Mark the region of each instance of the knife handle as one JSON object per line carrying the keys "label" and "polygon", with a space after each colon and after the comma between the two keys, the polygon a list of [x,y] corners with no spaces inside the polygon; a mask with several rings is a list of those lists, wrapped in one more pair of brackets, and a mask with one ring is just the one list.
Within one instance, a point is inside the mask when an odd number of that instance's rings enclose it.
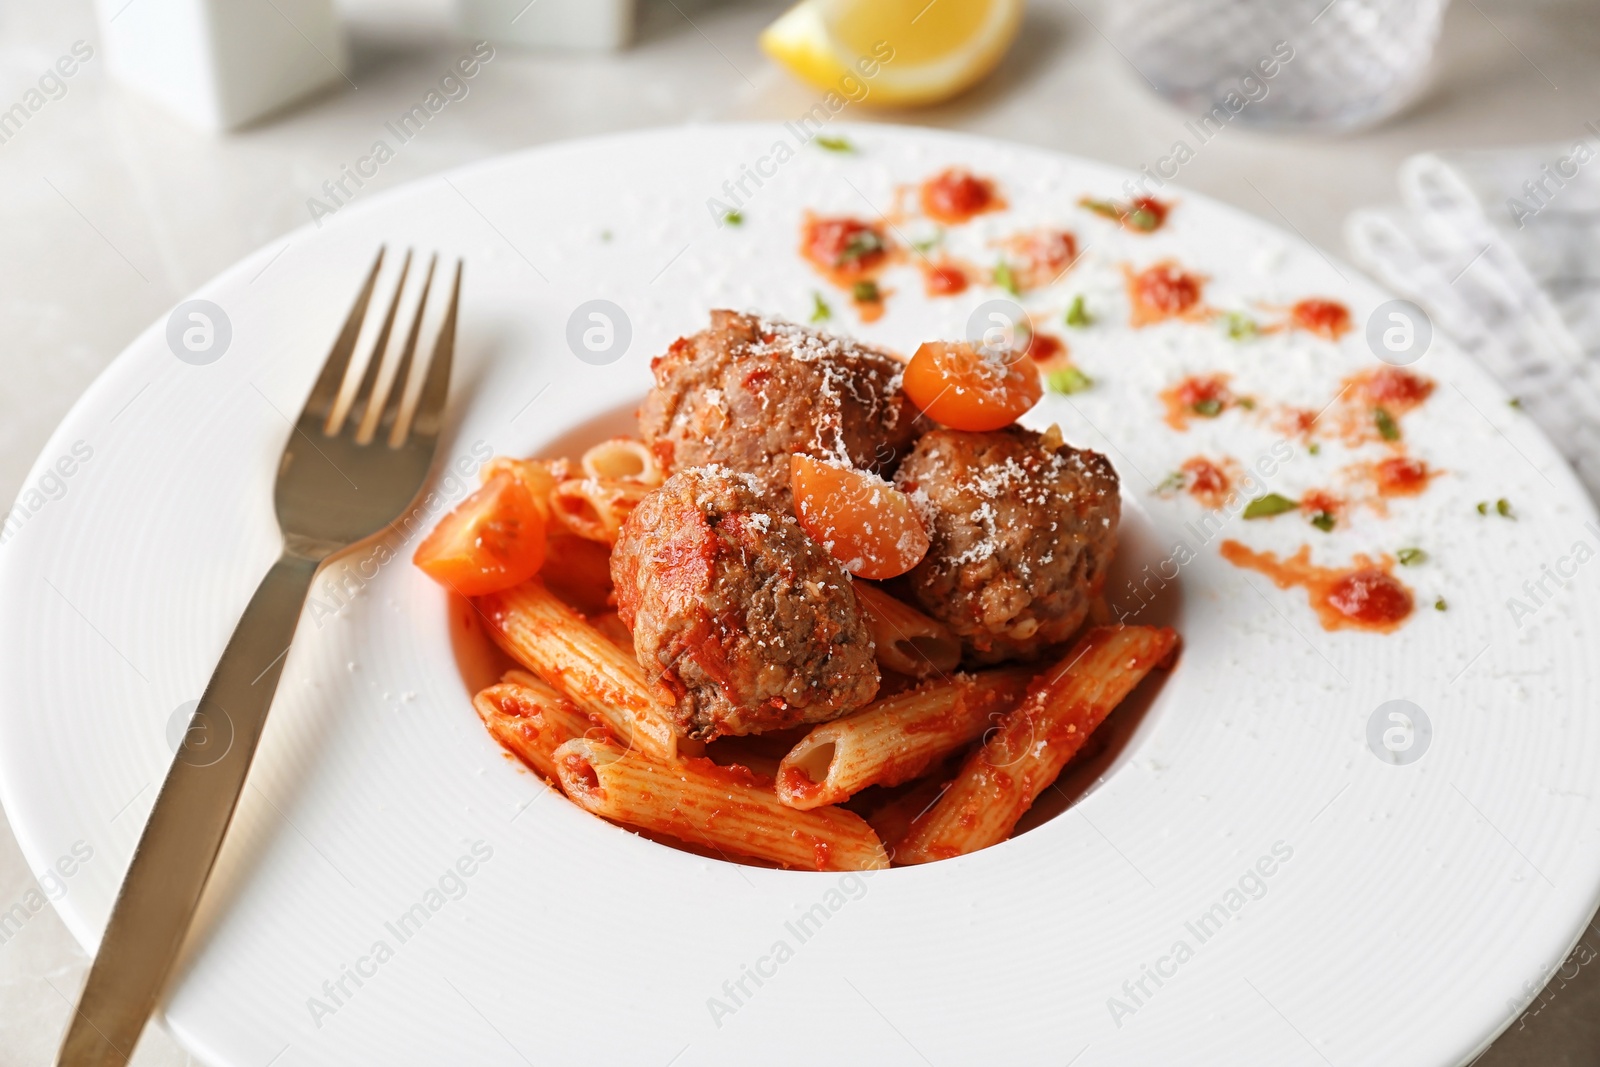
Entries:
{"label": "knife handle", "polygon": [[241,794],[305,600],[320,562],[285,551],[266,574],[242,615],[201,698],[144,826],[56,1061],[58,1067],[123,1067],[129,1060],[179,952]]}

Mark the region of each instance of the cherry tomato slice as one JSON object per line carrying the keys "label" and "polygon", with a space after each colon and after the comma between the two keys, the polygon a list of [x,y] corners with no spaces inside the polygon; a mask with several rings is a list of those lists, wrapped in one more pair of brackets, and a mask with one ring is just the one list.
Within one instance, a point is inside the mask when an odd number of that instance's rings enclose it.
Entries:
{"label": "cherry tomato slice", "polygon": [[1001,352],[977,348],[965,342],[927,342],[920,346],[903,373],[903,389],[911,400],[929,417],[949,428],[968,431],[990,431],[1009,425],[1038,402],[1043,391],[1040,373],[1034,362],[1017,352]]}
{"label": "cherry tomato slice", "polygon": [[415,552],[413,562],[434,580],[465,596],[479,596],[515,586],[531,578],[540,569],[545,557],[545,520],[525,482],[509,471],[501,471],[467,497],[430,532]]}
{"label": "cherry tomato slice", "polygon": [[791,456],[791,484],[797,518],[802,528],[853,574],[863,578],[882,580],[902,574],[914,567],[928,551],[930,540],[908,496],[875,476],[798,454]]}

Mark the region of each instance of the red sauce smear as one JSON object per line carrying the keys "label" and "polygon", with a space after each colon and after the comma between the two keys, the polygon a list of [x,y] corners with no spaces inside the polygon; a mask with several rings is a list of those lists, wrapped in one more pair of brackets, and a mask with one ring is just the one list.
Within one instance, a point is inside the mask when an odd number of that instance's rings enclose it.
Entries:
{"label": "red sauce smear", "polygon": [[1445,472],[1430,467],[1425,461],[1401,454],[1389,457],[1379,461],[1358,463],[1345,468],[1345,475],[1350,481],[1362,484],[1368,490],[1362,501],[1380,515],[1388,514],[1387,501],[1397,497],[1415,497],[1425,492],[1432,480]]}
{"label": "red sauce smear", "polygon": [[883,315],[886,292],[877,287],[876,277],[892,259],[895,251],[882,225],[847,217],[818,217],[807,213],[803,224],[800,252],[831,283],[850,292],[854,306],[863,321],[873,322]]}
{"label": "red sauce smear", "polygon": [[[1427,400],[1436,386],[1431,380],[1403,368],[1384,365],[1364,370],[1343,380],[1338,424],[1341,437],[1350,445],[1378,439],[1397,447],[1401,434],[1399,420]],[[1386,438],[1384,432],[1386,426],[1391,430]]]}
{"label": "red sauce smear", "polygon": [[1371,482],[1378,495],[1384,498],[1420,495],[1427,487],[1431,480],[1443,472],[1430,469],[1425,461],[1406,456],[1396,456],[1374,463],[1371,468]]}
{"label": "red sauce smear", "polygon": [[1131,326],[1140,327],[1179,317],[1192,317],[1199,305],[1204,276],[1183,271],[1175,262],[1169,260],[1158,263],[1137,273],[1125,266],[1124,273],[1132,309],[1130,319]]}
{"label": "red sauce smear", "polygon": [[1313,333],[1331,340],[1337,340],[1351,329],[1351,316],[1349,310],[1340,302],[1319,298],[1308,298],[1295,303],[1290,310],[1290,320],[1293,327]]}
{"label": "red sauce smear", "polygon": [[714,779],[728,785],[760,789],[770,788],[773,784],[773,780],[752,770],[741,764],[718,764],[707,757],[699,756],[683,759],[684,764],[703,776]]}
{"label": "red sauce smear", "polygon": [[1006,205],[991,180],[978,177],[964,168],[951,167],[923,182],[920,188],[920,202],[924,213],[939,222],[954,225],[964,223],[979,214],[1003,209]]}
{"label": "red sauce smear", "polygon": [[969,287],[971,280],[966,270],[958,264],[948,261],[931,262],[924,261],[921,267],[926,295],[930,297],[957,295]]}
{"label": "red sauce smear", "polygon": [[1166,410],[1164,418],[1167,424],[1177,431],[1186,431],[1192,418],[1213,418],[1239,402],[1228,387],[1229,374],[1212,374],[1208,375],[1192,375],[1181,380],[1159,394]]}
{"label": "red sauce smear", "polygon": [[1232,480],[1225,469],[1204,456],[1195,456],[1183,462],[1179,467],[1185,476],[1185,489],[1206,507],[1217,508],[1223,504],[1232,486]]}
{"label": "red sauce smear", "polygon": [[852,296],[852,303],[862,321],[866,323],[876,322],[883,315],[885,308],[885,299],[891,291],[873,287],[868,297],[853,291]]}
{"label": "red sauce smear", "polygon": [[1398,417],[1420,405],[1430,396],[1435,386],[1432,381],[1403,368],[1387,366],[1365,370],[1344,380],[1344,384],[1350,387],[1352,393],[1371,406],[1384,408],[1390,415]]}
{"label": "red sauce smear", "polygon": [[1414,600],[1411,590],[1391,575],[1393,560],[1385,555],[1379,564],[1358,553],[1349,568],[1325,568],[1310,563],[1310,545],[1302,545],[1293,556],[1283,560],[1272,552],[1257,552],[1234,540],[1224,540],[1219,548],[1222,557],[1238,567],[1256,570],[1269,578],[1280,588],[1305,587],[1310,604],[1325,630],[1354,629],[1383,633],[1397,629],[1413,612]]}
{"label": "red sauce smear", "polygon": [[1346,505],[1343,499],[1330,491],[1321,489],[1311,489],[1303,493],[1300,500],[1300,509],[1309,519],[1315,519],[1320,515],[1328,515],[1328,521],[1336,522],[1344,513]]}
{"label": "red sauce smear", "polygon": [[1319,412],[1308,409],[1288,407],[1283,409],[1277,420],[1277,424],[1281,431],[1288,435],[1309,439],[1319,416]]}
{"label": "red sauce smear", "polygon": [[1040,363],[1049,363],[1060,359],[1066,355],[1066,344],[1054,336],[1035,331],[1030,333],[1025,353],[1033,360]]}
{"label": "red sauce smear", "polygon": [[811,264],[837,285],[848,288],[861,281],[869,280],[887,264],[892,246],[883,226],[848,217],[816,217],[808,214],[803,223],[800,252]]}
{"label": "red sauce smear", "polygon": [[[1148,196],[1133,198],[1120,220],[1124,227],[1134,232],[1143,233],[1153,232],[1163,226],[1171,209],[1171,205]],[[1144,212],[1149,218],[1136,223],[1132,219],[1136,212]]]}
{"label": "red sauce smear", "polygon": [[1041,229],[1016,234],[1006,240],[1004,245],[1014,281],[1019,289],[1030,290],[1045,287],[1056,281],[1074,265],[1078,257],[1078,248],[1075,236],[1066,230]]}
{"label": "red sauce smear", "polygon": [[777,785],[780,794],[800,799],[807,799],[816,795],[821,790],[821,784],[816,782],[800,767],[790,766],[780,770]]}

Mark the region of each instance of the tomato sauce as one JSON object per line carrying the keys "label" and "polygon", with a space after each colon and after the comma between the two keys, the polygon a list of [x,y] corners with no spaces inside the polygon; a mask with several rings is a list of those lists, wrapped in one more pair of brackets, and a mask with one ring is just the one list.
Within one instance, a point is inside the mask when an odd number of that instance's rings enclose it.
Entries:
{"label": "tomato sauce", "polygon": [[1166,221],[1171,209],[1171,204],[1147,196],[1141,196],[1132,200],[1120,219],[1124,227],[1134,232],[1147,233],[1160,229]]}
{"label": "tomato sauce", "polygon": [[1396,456],[1374,463],[1370,469],[1371,484],[1378,495],[1383,498],[1420,495],[1428,486],[1432,479],[1443,472],[1430,469],[1425,461],[1407,456]]}
{"label": "tomato sauce", "polygon": [[1039,229],[1014,235],[1004,242],[1014,281],[1019,289],[1028,290],[1045,287],[1056,281],[1074,265],[1078,257],[1078,248],[1075,236],[1065,230]]}
{"label": "tomato sauce", "polygon": [[821,784],[816,782],[800,767],[791,766],[780,769],[777,782],[778,790],[781,795],[796,799],[805,800],[815,796],[821,789]]}
{"label": "tomato sauce", "polygon": [[1325,489],[1311,489],[1303,493],[1300,500],[1300,507],[1302,512],[1313,519],[1320,515],[1327,515],[1330,521],[1335,520],[1343,514],[1346,506],[1344,499]]}
{"label": "tomato sauce", "polygon": [[967,271],[961,265],[945,260],[937,262],[923,261],[921,268],[926,296],[932,297],[956,295],[966,290],[972,281]]}
{"label": "tomato sauce", "polygon": [[1349,310],[1340,302],[1318,298],[1308,298],[1295,303],[1290,310],[1290,323],[1296,328],[1336,341],[1351,329],[1351,316]]}
{"label": "tomato sauce", "polygon": [[1192,418],[1214,418],[1238,402],[1227,385],[1230,376],[1226,374],[1192,375],[1181,380],[1159,394],[1166,409],[1164,419],[1174,430],[1186,431]]}
{"label": "tomato sauce", "polygon": [[803,257],[828,279],[841,287],[848,288],[859,282],[869,280],[889,262],[892,246],[883,226],[848,217],[816,217],[808,214],[803,224],[800,250]]}
{"label": "tomato sauce", "polygon": [[1387,366],[1365,370],[1348,378],[1344,382],[1356,396],[1371,406],[1384,408],[1393,416],[1400,416],[1419,406],[1431,395],[1435,387],[1432,381],[1403,368]]}
{"label": "tomato sauce", "polygon": [[1426,401],[1436,387],[1433,381],[1406,369],[1386,365],[1364,370],[1343,380],[1340,396],[1341,403],[1337,421],[1340,435],[1347,444],[1354,445],[1373,440],[1381,440],[1397,447],[1402,435],[1399,419]]}
{"label": "tomato sauce", "polygon": [[888,292],[873,285],[871,289],[854,291],[852,295],[852,303],[862,321],[866,323],[874,322],[881,318],[885,309],[885,298]]}
{"label": "tomato sauce", "polygon": [[1065,343],[1052,335],[1035,332],[1029,333],[1026,355],[1038,363],[1047,364],[1064,358],[1067,350]]}
{"label": "tomato sauce", "polygon": [[1414,611],[1413,593],[1392,575],[1393,559],[1386,556],[1378,563],[1358,553],[1348,568],[1325,568],[1310,563],[1310,545],[1303,545],[1285,560],[1270,552],[1258,552],[1232,539],[1224,540],[1219,548],[1222,557],[1238,567],[1256,570],[1271,579],[1281,590],[1299,586],[1306,590],[1310,604],[1325,630],[1355,629],[1386,634],[1398,628]]}
{"label": "tomato sauce", "polygon": [[979,214],[1003,209],[1007,204],[998,194],[993,181],[979,177],[961,167],[950,167],[922,183],[919,195],[922,210],[928,216],[939,222],[952,225],[962,224]]}
{"label": "tomato sauce", "polygon": [[1180,469],[1185,477],[1185,490],[1206,507],[1215,508],[1222,506],[1232,486],[1232,480],[1225,468],[1202,456],[1195,456],[1181,463]]}
{"label": "tomato sauce", "polygon": [[1164,261],[1136,273],[1124,266],[1127,290],[1132,307],[1130,319],[1131,326],[1140,327],[1179,317],[1191,317],[1197,312],[1204,282],[1203,276],[1183,271],[1174,261]]}

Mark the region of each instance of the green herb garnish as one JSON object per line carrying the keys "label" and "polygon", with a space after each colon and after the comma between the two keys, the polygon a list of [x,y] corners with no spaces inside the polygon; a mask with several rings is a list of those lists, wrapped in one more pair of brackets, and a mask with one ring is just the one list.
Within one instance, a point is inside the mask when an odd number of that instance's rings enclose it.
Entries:
{"label": "green herb garnish", "polygon": [[1120,220],[1123,213],[1116,203],[1106,200],[1097,200],[1087,197],[1079,200],[1079,205],[1097,214],[1113,219]]}
{"label": "green herb garnish", "polygon": [[1226,321],[1226,333],[1229,338],[1235,340],[1245,340],[1258,336],[1259,328],[1255,320],[1243,312],[1227,312]]}
{"label": "green herb garnish", "polygon": [[1520,410],[1522,407],[1522,403],[1518,397],[1512,397],[1508,400],[1508,404],[1511,408]]}
{"label": "green herb garnish", "polygon": [[1434,606],[1435,610],[1439,611],[1443,611],[1447,610],[1447,604],[1443,596],[1436,599]]}
{"label": "green herb garnish", "polygon": [[742,212],[735,210],[729,210],[724,215],[722,221],[727,225],[738,227],[743,225],[744,219]]}
{"label": "green herb garnish", "polygon": [[831,308],[819,292],[813,291],[813,309],[809,320],[814,323],[830,320],[832,316]]}
{"label": "green herb garnish", "polygon": [[1066,367],[1047,373],[1046,382],[1051,391],[1065,395],[1070,395],[1082,392],[1092,387],[1093,380],[1076,367]]}
{"label": "green herb garnish", "polygon": [[1152,232],[1161,224],[1158,215],[1144,207],[1137,207],[1124,217],[1125,224],[1133,229],[1145,232]]}
{"label": "green herb garnish", "polygon": [[1157,487],[1157,493],[1164,496],[1181,490],[1186,486],[1187,476],[1183,470],[1177,470],[1168,475]]}
{"label": "green herb garnish", "polygon": [[1270,517],[1299,509],[1299,502],[1276,493],[1270,493],[1249,502],[1243,513],[1243,518],[1252,519]]}
{"label": "green herb garnish", "polygon": [[1065,324],[1070,327],[1079,328],[1087,327],[1092,321],[1085,307],[1085,300],[1083,294],[1079,294],[1074,297],[1065,317]]}
{"label": "green herb garnish", "polygon": [[1488,511],[1488,506],[1487,502],[1480,502],[1475,506],[1479,515],[1487,515]]}
{"label": "green herb garnish", "polygon": [[876,282],[870,279],[855,283],[852,289],[852,295],[855,301],[862,303],[874,303],[881,300],[881,294]]}
{"label": "green herb garnish", "polygon": [[1020,296],[1021,292],[1010,266],[1006,261],[1000,260],[994,270],[994,283],[1014,296]]}
{"label": "green herb garnish", "polygon": [[1512,517],[1511,512],[1511,506],[1506,498],[1501,498],[1496,501],[1495,506],[1496,511],[1500,516],[1509,518]]}
{"label": "green herb garnish", "polygon": [[913,249],[920,253],[925,254],[941,244],[944,238],[944,232],[938,229],[933,236],[912,242]]}
{"label": "green herb garnish", "polygon": [[1324,532],[1331,532],[1334,528],[1336,524],[1336,518],[1332,513],[1325,511],[1321,511],[1311,518],[1310,523]]}
{"label": "green herb garnish", "polygon": [[1245,410],[1254,410],[1256,406],[1256,400],[1252,397],[1247,396],[1238,398],[1235,402],[1237,406]]}
{"label": "green herb garnish", "polygon": [[1428,555],[1424,550],[1414,547],[1407,547],[1398,550],[1396,558],[1401,565],[1408,566],[1418,565],[1427,561]]}
{"label": "green herb garnish", "polygon": [[1310,455],[1315,456],[1320,453],[1320,444],[1314,441],[1307,444],[1307,450]]}
{"label": "green herb garnish", "polygon": [[863,229],[852,234],[839,254],[836,265],[842,265],[854,262],[884,250],[884,241],[875,230]]}
{"label": "green herb garnish", "polygon": [[838,153],[854,153],[857,149],[848,138],[842,136],[824,135],[819,135],[814,138],[814,142],[821,148],[827,151]]}
{"label": "green herb garnish", "polygon": [[1191,409],[1195,414],[1205,417],[1215,417],[1220,414],[1223,409],[1223,401],[1213,398],[1208,398],[1196,402],[1191,405]]}
{"label": "green herb garnish", "polygon": [[1399,440],[1401,435],[1400,430],[1393,418],[1383,407],[1373,408],[1373,416],[1376,427],[1383,440],[1391,442]]}

